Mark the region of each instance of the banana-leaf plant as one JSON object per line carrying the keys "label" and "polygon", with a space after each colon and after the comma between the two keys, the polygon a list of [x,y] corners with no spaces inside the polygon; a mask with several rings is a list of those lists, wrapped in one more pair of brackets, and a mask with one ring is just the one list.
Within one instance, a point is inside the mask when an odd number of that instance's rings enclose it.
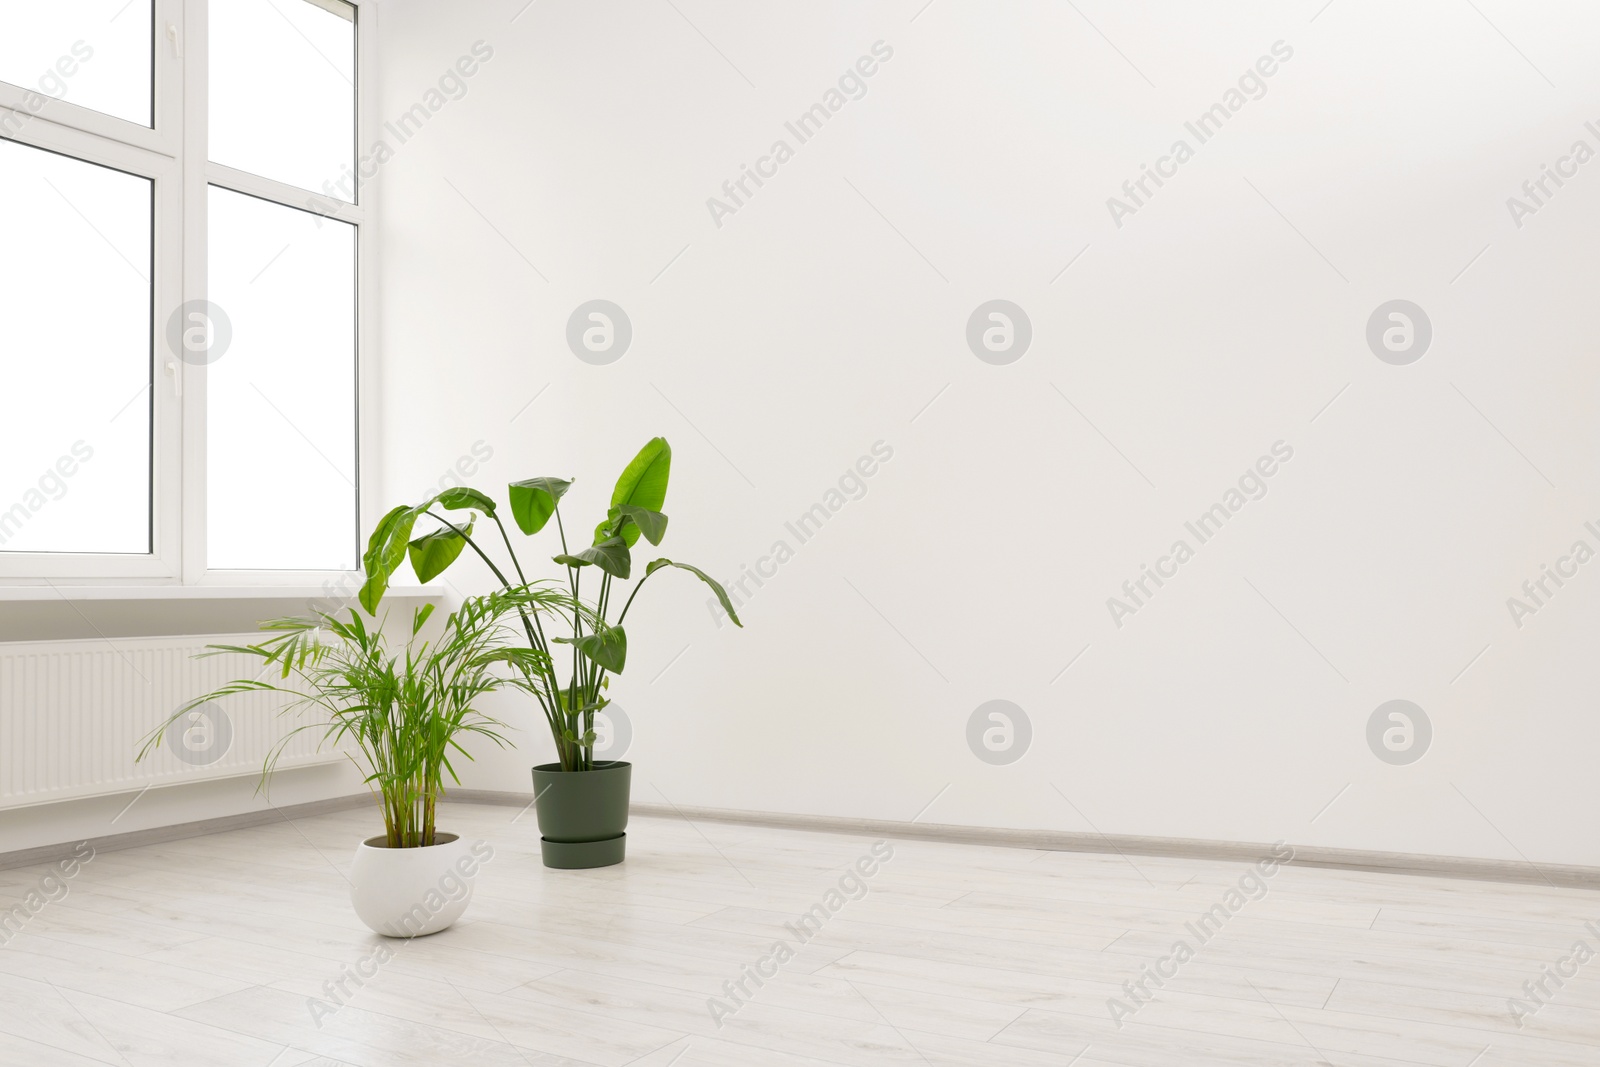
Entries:
{"label": "banana-leaf plant", "polygon": [[[562,550],[551,559],[564,570],[570,609],[560,618],[564,633],[547,632],[545,612],[520,611],[527,653],[507,660],[523,674],[524,689],[534,695],[545,717],[563,771],[593,770],[594,714],[606,707],[609,675],[624,672],[629,645],[624,623],[638,591],[658,572],[671,568],[690,572],[711,587],[731,620],[742,625],[724,588],[699,568],[663,557],[648,562],[613,619],[613,607],[635,570],[631,552],[641,538],[653,546],[661,544],[669,523],[664,508],[671,464],[671,449],[665,438],[652,438],[618,476],[606,517],[596,526],[590,543],[574,550],[565,533],[561,504],[573,480],[538,476],[509,484],[506,504],[517,528],[528,538],[543,532],[553,519]],[[359,597],[367,612],[375,614],[394,573],[407,559],[420,582],[439,577],[470,547],[506,592],[535,588],[525,572],[496,501],[479,490],[457,486],[414,505],[396,506],[382,518],[372,533],[363,561],[366,580]],[[477,512],[494,525],[508,562],[502,567],[481,542]],[[433,527],[418,536],[417,525],[427,519]],[[565,682],[560,678],[562,661],[569,661]],[[557,645],[571,646],[567,655]]]}

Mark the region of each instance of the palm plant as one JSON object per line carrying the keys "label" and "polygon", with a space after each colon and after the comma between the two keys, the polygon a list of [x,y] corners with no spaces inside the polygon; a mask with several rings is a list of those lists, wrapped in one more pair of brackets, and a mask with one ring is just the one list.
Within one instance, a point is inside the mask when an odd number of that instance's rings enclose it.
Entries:
{"label": "palm plant", "polygon": [[269,692],[288,698],[280,714],[312,718],[286,732],[265,758],[261,783],[264,788],[288,744],[303,731],[321,731],[323,746],[352,742],[360,757],[356,761],[381,807],[390,849],[435,845],[437,802],[444,789],[444,778],[459,782],[451,756],[471,757],[461,742],[472,735],[505,747],[501,723],[479,710],[481,699],[502,688],[522,688],[529,673],[539,671],[543,653],[508,643],[505,619],[514,614],[526,618],[569,607],[567,594],[545,586],[524,587],[466,599],[432,639],[421,635],[434,607],[430,604],[413,611],[409,637],[399,651],[391,650],[380,626],[371,626],[352,608],[346,618],[327,613],[268,621],[260,629],[275,635],[254,645],[211,645],[203,655],[243,654],[261,660],[264,670],[254,679],[239,679],[188,702],[146,738],[138,758],[147,757],[173,722],[205,703],[244,693]]}
{"label": "palm plant", "polygon": [[[537,535],[554,518],[562,551],[552,559],[566,570],[565,610],[558,613],[566,634],[548,635],[543,612],[517,607],[526,644],[507,660],[522,674],[522,688],[534,696],[547,719],[562,771],[594,770],[594,715],[607,705],[608,674],[624,672],[628,646],[624,623],[635,597],[648,579],[666,567],[687,570],[711,587],[730,620],[742,626],[724,588],[698,567],[664,558],[650,561],[612,622],[615,584],[631,579],[631,550],[641,536],[653,546],[663,540],[669,519],[662,513],[670,471],[671,449],[664,437],[650,439],[623,471],[615,486],[606,518],[596,526],[592,544],[575,551],[569,546],[560,506],[572,480],[541,476],[513,483],[508,487],[509,511],[523,535]],[[475,489],[460,487],[443,491],[416,505],[394,507],[376,526],[363,561],[366,579],[359,598],[368,612],[375,614],[395,570],[408,558],[419,581],[428,582],[442,573],[468,548],[485,563],[507,596],[531,588],[494,499]],[[509,575],[474,538],[475,516],[458,523],[440,512],[481,511],[495,525],[509,560]],[[565,683],[559,678],[555,645],[570,645],[570,666]],[[599,571],[598,590],[591,601],[583,600],[585,570],[592,567]],[[425,517],[438,524],[432,531],[413,539],[417,521]]]}

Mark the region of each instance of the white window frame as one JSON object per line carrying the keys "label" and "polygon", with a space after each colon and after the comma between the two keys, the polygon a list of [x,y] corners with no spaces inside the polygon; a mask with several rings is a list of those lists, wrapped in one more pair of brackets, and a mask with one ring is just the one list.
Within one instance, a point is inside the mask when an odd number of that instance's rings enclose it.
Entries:
{"label": "white window frame", "polygon": [[[207,299],[207,188],[213,184],[300,210],[310,207],[357,227],[356,398],[358,534],[370,529],[373,517],[367,462],[375,444],[376,232],[372,184],[360,187],[355,205],[208,161],[208,0],[154,0],[153,129],[53,98],[41,105],[28,89],[0,81],[0,121],[11,110],[29,116],[9,139],[153,180],[151,552],[146,554],[0,552],[0,601],[8,588],[59,586],[70,596],[70,586],[170,586],[175,596],[185,587],[302,587],[356,579],[357,571],[258,570],[226,571],[207,567],[206,367],[179,360],[166,349],[165,324],[185,301]],[[375,85],[378,0],[348,0],[356,10],[356,138],[352,166],[372,142],[377,126]]]}

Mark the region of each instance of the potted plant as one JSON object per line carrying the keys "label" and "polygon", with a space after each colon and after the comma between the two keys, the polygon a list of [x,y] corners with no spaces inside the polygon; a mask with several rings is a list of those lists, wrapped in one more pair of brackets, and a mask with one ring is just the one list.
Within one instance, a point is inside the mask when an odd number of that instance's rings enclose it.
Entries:
{"label": "potted plant", "polygon": [[[638,591],[653,576],[668,567],[688,571],[710,586],[730,619],[742,626],[724,588],[700,569],[662,557],[648,562],[616,612],[623,586],[634,574],[632,550],[640,538],[659,546],[669,523],[663,509],[671,467],[671,449],[664,437],[650,439],[618,477],[605,518],[596,527],[590,544],[574,549],[565,532],[561,504],[572,480],[552,477],[531,478],[508,485],[508,508],[523,535],[538,535],[553,519],[562,550],[552,558],[565,571],[565,611],[518,610],[526,644],[510,662],[522,675],[522,689],[532,694],[543,712],[555,746],[557,761],[532,768],[544,864],[559,868],[590,868],[618,863],[624,859],[631,772],[628,762],[594,760],[594,715],[606,707],[609,675],[623,673],[629,648],[624,623]],[[468,548],[484,562],[507,595],[542,587],[530,584],[494,499],[476,489],[454,487],[413,506],[398,506],[385,515],[372,534],[363,562],[366,580],[359,597],[368,612],[375,612],[395,571],[408,557],[420,582],[438,577]],[[442,513],[454,511],[480,512],[494,524],[510,564],[503,568],[474,537],[475,515],[460,523]],[[426,517],[434,526],[430,532],[414,537],[417,523]]]}
{"label": "potted plant", "polygon": [[353,743],[353,758],[382,809],[385,831],[360,843],[349,875],[352,904],[363,922],[380,935],[409,938],[438,932],[455,923],[470,902],[476,868],[494,853],[484,842],[473,845],[436,828],[437,803],[444,791],[444,775],[458,782],[451,755],[470,757],[461,742],[471,735],[505,746],[498,722],[476,709],[481,698],[502,688],[521,686],[534,652],[506,645],[505,619],[513,614],[527,616],[565,606],[565,597],[545,589],[507,591],[467,599],[430,639],[421,634],[434,606],[414,610],[408,639],[398,652],[391,651],[380,626],[370,626],[353,608],[345,618],[326,613],[266,622],[260,627],[274,636],[248,646],[212,645],[201,655],[242,654],[260,659],[264,669],[256,678],[235,680],[184,705],[145,739],[138,759],[148,756],[172,724],[199,706],[243,693],[269,692],[289,698],[281,714],[313,718],[289,730],[265,758],[261,785],[264,790],[286,745],[302,731],[322,731],[321,744]]}

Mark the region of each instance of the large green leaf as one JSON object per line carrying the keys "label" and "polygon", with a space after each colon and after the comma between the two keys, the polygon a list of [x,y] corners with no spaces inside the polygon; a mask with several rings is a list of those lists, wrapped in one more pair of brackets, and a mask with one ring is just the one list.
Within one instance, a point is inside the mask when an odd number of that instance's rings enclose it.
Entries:
{"label": "large green leaf", "polygon": [[618,674],[622,673],[625,665],[627,649],[626,634],[621,626],[612,626],[598,633],[583,636],[575,642],[578,649],[585,657],[606,670]]}
{"label": "large green leaf", "polygon": [[665,566],[670,566],[691,572],[712,588],[723,609],[734,623],[742,628],[742,624],[737,615],[726,591],[722,585],[698,568],[691,565],[662,558],[649,562],[646,569],[646,578]]}
{"label": "large green leaf", "polygon": [[555,562],[570,566],[596,565],[612,576],[621,579],[628,579],[631,569],[631,554],[625,540],[619,536],[614,536],[574,554],[564,554],[553,557]]}
{"label": "large green leaf", "polygon": [[435,499],[442,507],[451,510],[477,509],[491,516],[495,514],[496,506],[492,498],[478,490],[467,487],[459,487],[446,490],[438,494]]}
{"label": "large green leaf", "polygon": [[[659,513],[663,508],[669,480],[671,460],[671,449],[665,438],[657,437],[651,439],[630,462],[617,481],[610,504],[612,508],[619,508],[625,505]],[[629,529],[625,527],[622,534],[630,548],[638,539],[640,531],[637,527]],[[597,532],[597,541],[602,539]]]}
{"label": "large green leaf", "polygon": [[659,545],[664,537],[668,523],[668,517],[660,512],[630,505],[621,505],[614,509],[618,514],[618,520],[625,534],[630,525],[635,527],[651,545]]}
{"label": "large green leaf", "polygon": [[373,574],[367,578],[358,594],[359,601],[364,609],[370,614],[375,615],[378,605],[387,589],[387,574]]}
{"label": "large green leaf", "polygon": [[[466,538],[454,527],[444,527],[410,542],[408,547],[410,562],[418,580],[426,583],[445,571],[460,555],[466,544]],[[474,524],[469,522],[464,531],[469,537]]]}
{"label": "large green leaf", "polygon": [[380,519],[369,538],[367,550],[363,556],[364,569],[371,575],[373,565],[382,554],[382,550],[387,544],[393,529],[402,514],[410,510],[406,505],[400,505],[393,508]]}
{"label": "large green leaf", "polygon": [[381,519],[370,538],[367,553],[362,557],[366,580],[359,594],[360,603],[369,614],[374,614],[388,587],[389,578],[405,557],[412,529],[420,512],[414,507],[396,506]]}
{"label": "large green leaf", "polygon": [[660,512],[628,505],[622,505],[609,508],[608,517],[595,527],[595,544],[621,534],[631,547],[636,541],[641,532],[652,545],[658,545],[665,535],[668,518]]}
{"label": "large green leaf", "polygon": [[536,477],[508,485],[510,504],[513,516],[519,527],[526,534],[531,535],[540,531],[554,513],[558,502],[570,486],[571,481],[550,477]]}
{"label": "large green leaf", "polygon": [[417,519],[422,512],[416,508],[410,508],[399,515],[390,532],[389,540],[380,551],[379,564],[385,574],[391,575],[405,558],[411,533]]}

